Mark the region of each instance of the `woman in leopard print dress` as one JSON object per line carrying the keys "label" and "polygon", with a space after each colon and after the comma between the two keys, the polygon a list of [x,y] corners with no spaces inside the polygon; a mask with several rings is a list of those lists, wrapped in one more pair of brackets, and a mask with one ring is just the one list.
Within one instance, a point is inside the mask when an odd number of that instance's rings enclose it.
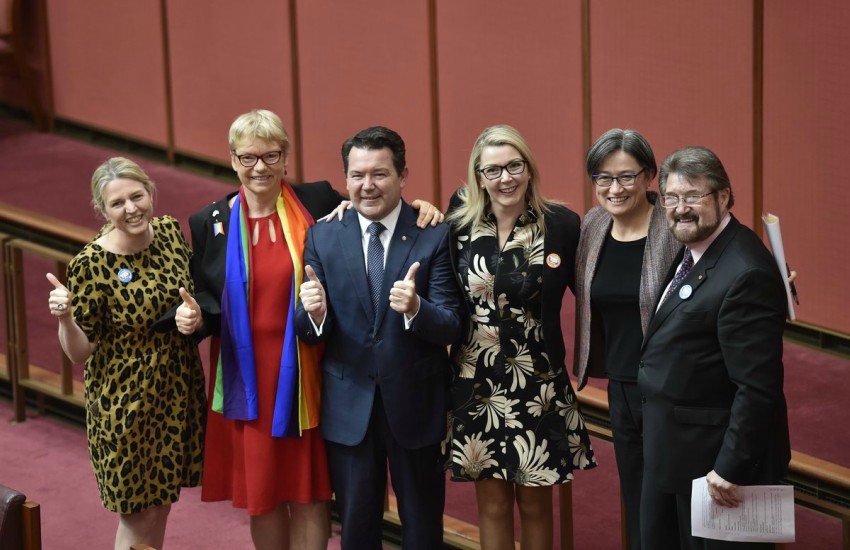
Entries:
{"label": "woman in leopard print dress", "polygon": [[69,265],[67,288],[50,273],[47,277],[54,286],[49,299],[50,312],[59,320],[59,337],[63,350],[76,363],[87,362],[84,376],[87,410],[87,428],[90,457],[104,507],[121,515],[114,545],[118,550],[141,542],[161,549],[171,503],[178,501],[181,487],[200,485],[205,407],[204,375],[196,344],[175,330],[160,332],[153,327],[157,319],[179,303],[179,288],[193,289],[189,268],[192,253],[174,217],[152,217],[154,184],[136,163],[116,156],[98,167],[92,178],[93,204],[108,222],[93,242],[88,243]]}

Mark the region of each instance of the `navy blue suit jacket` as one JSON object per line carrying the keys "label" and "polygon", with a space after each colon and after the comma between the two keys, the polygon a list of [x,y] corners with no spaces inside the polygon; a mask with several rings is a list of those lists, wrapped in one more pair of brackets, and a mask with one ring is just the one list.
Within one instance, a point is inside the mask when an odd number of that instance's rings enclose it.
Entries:
{"label": "navy blue suit jacket", "polygon": [[[296,327],[299,337],[310,344],[325,340],[327,344],[323,361],[323,383],[320,427],[324,438],[335,443],[352,446],[362,442],[369,422],[377,384],[393,435],[404,448],[415,449],[438,443],[445,436],[449,366],[447,346],[459,337],[461,324],[461,301],[453,275],[448,246],[448,226],[442,225],[420,229],[415,225],[416,217],[411,207],[403,201],[400,215],[387,252],[383,288],[377,315],[373,310],[369,294],[359,221],[356,211],[350,209],[340,223],[318,224],[309,229],[303,263],[312,267],[325,288],[329,310],[321,334],[317,335],[307,313],[299,302],[296,312]],[[419,261],[421,265],[415,276],[416,289],[422,303],[409,331],[405,330],[403,315],[389,308],[389,293],[394,282],[403,279],[412,263]]]}

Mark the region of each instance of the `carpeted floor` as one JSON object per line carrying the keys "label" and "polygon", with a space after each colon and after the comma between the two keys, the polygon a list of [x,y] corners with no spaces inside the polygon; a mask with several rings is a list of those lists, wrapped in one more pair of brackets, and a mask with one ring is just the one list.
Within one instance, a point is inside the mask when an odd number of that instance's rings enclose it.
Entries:
{"label": "carpeted floor", "polygon": [[[138,161],[158,185],[157,212],[174,215],[186,229],[189,214],[232,190],[232,186],[122,153],[55,135],[34,133],[29,127],[0,118],[0,201],[96,230],[100,224],[91,207],[89,183],[92,170],[105,159],[118,153]],[[14,486],[41,503],[46,550],[108,546],[114,534],[116,518],[101,508],[86,452],[85,436],[79,427],[65,425],[53,419],[37,417],[17,426],[1,421],[12,416],[9,404],[0,400],[0,483]],[[792,442],[794,449],[850,467],[850,432],[842,428],[850,423],[850,411],[843,403],[850,361],[792,345],[786,345],[786,393],[789,405]],[[574,514],[576,549],[618,548],[619,514],[616,471],[610,443],[594,441],[600,468],[576,474],[574,485]],[[187,490],[172,511],[167,539],[169,548],[250,548],[246,515],[225,504],[200,504],[198,490]],[[61,352],[55,337],[55,321],[46,313],[45,304],[49,286],[42,274],[52,268],[49,262],[27,257],[26,269],[31,363],[43,366],[56,365]],[[798,541],[794,548],[839,548],[842,529],[839,522],[797,507]],[[446,514],[471,523],[477,523],[472,486],[464,483],[448,483]],[[564,315],[564,334],[572,335],[571,302],[568,297]],[[5,335],[4,321],[0,318],[0,334]],[[5,343],[0,336],[0,352],[5,351]],[[76,374],[81,379],[81,366]]]}

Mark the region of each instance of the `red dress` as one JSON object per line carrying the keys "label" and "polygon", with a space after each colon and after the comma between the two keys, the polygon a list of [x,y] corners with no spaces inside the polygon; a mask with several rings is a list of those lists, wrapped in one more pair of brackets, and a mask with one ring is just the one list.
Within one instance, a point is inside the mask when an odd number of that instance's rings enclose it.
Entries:
{"label": "red dress", "polygon": [[[249,235],[254,235],[254,225],[259,223],[258,242],[252,249],[249,306],[255,358],[259,406],[258,419],[253,421],[225,420],[222,414],[210,410],[207,423],[202,501],[231,500],[235,508],[247,508],[249,515],[260,515],[272,512],[282,502],[306,503],[317,500],[330,500],[331,492],[325,445],[318,428],[304,431],[301,438],[276,438],[271,436],[273,412],[293,275],[293,266],[278,215],[274,213],[267,217],[248,220]],[[219,344],[216,337],[211,346],[210,404],[214,387]],[[269,220],[274,224],[275,242],[270,239]]]}

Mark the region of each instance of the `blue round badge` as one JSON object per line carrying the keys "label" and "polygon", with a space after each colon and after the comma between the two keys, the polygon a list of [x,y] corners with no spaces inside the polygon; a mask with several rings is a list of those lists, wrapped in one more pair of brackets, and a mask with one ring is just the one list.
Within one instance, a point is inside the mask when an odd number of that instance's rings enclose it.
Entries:
{"label": "blue round badge", "polygon": [[133,274],[130,270],[126,268],[121,268],[118,273],[117,276],[120,282],[125,284],[130,282],[133,278]]}
{"label": "blue round badge", "polygon": [[689,298],[692,295],[693,289],[690,284],[685,284],[687,285],[682,286],[680,290],[679,291],[679,297],[684,300]]}

